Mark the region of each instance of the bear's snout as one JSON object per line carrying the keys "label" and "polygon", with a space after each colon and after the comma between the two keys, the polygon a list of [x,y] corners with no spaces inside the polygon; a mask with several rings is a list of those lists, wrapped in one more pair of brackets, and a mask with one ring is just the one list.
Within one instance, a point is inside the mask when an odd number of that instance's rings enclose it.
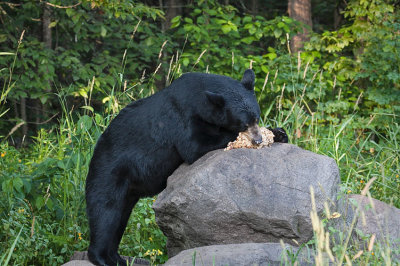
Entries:
{"label": "bear's snout", "polygon": [[261,130],[259,126],[255,122],[255,124],[249,127],[247,131],[249,136],[252,143],[256,145],[260,145],[263,142]]}
{"label": "bear's snout", "polygon": [[256,145],[260,145],[263,141],[262,138],[258,138],[260,139],[254,139],[253,138],[252,143]]}

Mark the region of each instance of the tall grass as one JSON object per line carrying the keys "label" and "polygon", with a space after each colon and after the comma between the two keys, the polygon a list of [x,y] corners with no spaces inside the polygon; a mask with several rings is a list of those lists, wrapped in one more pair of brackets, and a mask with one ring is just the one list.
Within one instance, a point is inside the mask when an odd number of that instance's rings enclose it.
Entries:
{"label": "tall grass", "polygon": [[[312,87],[321,88],[317,77],[322,73],[317,71],[311,74],[312,78],[306,80],[307,71],[313,71],[308,66],[299,64],[291,81],[281,87],[279,96],[275,99],[275,106],[269,106],[265,111],[262,121],[264,125],[274,127],[283,127],[287,130],[290,142],[308,150],[331,157],[336,161],[339,167],[342,182],[339,197],[345,198],[345,194],[360,194],[368,197],[371,203],[373,197],[400,208],[400,173],[399,130],[398,117],[394,114],[374,114],[368,123],[378,116],[386,116],[392,118],[392,123],[378,131],[373,129],[361,128],[362,134],[357,133],[360,129],[354,126],[359,118],[355,108],[346,118],[340,119],[338,123],[322,123],[318,121],[317,114],[323,113],[320,94],[316,103],[308,103],[304,96],[306,89]],[[358,231],[358,237],[362,236],[362,241],[353,241],[356,222],[364,216],[363,210],[358,206],[353,206],[355,215],[348,226],[339,225],[333,226],[331,219],[336,219],[345,214],[337,213],[331,215],[327,203],[325,217],[319,217],[316,211],[312,187],[311,190],[311,198],[313,209],[310,214],[314,232],[314,238],[303,248],[314,254],[314,264],[319,265],[326,265],[330,263],[334,265],[352,264],[363,265],[388,265],[400,263],[400,245],[395,246],[388,240],[390,236],[386,236],[387,241],[375,241],[375,235],[364,235]],[[293,104],[288,108],[284,109],[282,103],[285,97],[291,97]],[[289,264],[300,263],[295,259],[289,260],[286,256],[283,263]],[[276,108],[278,111],[275,117],[270,117],[271,108]],[[270,73],[265,78],[264,86],[259,91],[263,93],[269,77]],[[274,78],[270,83],[272,92],[276,86]],[[286,93],[288,87],[292,87],[290,94]],[[298,254],[291,254],[292,258],[297,258]],[[299,84],[303,84],[302,88],[294,87]],[[309,107],[313,104],[315,112]],[[367,247],[361,243],[368,243]]]}
{"label": "tall grass", "polygon": [[[324,112],[322,108],[323,103],[319,94],[317,101],[308,102],[304,96],[309,87],[318,88],[321,94],[322,88],[318,76],[322,75],[322,71],[311,70],[308,64],[303,65],[299,62],[297,69],[297,73],[293,73],[292,80],[282,86],[279,94],[272,104],[267,107],[262,115],[261,124],[268,126],[285,128],[289,136],[289,142],[311,151],[334,158],[340,168],[342,183],[342,190],[348,193],[360,193],[365,184],[372,178],[377,177],[371,189],[371,195],[375,198],[392,204],[400,209],[400,159],[399,138],[400,128],[396,114],[377,113],[373,114],[364,128],[359,128],[357,124],[360,117],[357,113],[356,106],[345,118],[339,113],[335,115],[334,119],[320,119]],[[368,128],[368,124],[380,116],[388,118],[392,121],[385,127],[378,130]],[[275,91],[277,86],[275,81],[279,71],[275,71],[275,77],[269,83],[271,87],[269,91]],[[290,98],[293,103],[285,109],[282,104],[285,99]],[[266,74],[264,85],[260,90],[260,95],[269,90],[264,88],[270,74]],[[275,116],[270,116],[274,107],[277,111]],[[313,77],[307,79],[307,75]]]}

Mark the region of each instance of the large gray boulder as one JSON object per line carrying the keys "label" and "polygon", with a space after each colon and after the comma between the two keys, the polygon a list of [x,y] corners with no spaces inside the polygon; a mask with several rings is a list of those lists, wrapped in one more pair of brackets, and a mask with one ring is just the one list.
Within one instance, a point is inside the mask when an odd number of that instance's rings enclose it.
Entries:
{"label": "large gray boulder", "polygon": [[340,181],[338,167],[333,159],[304,150],[294,145],[277,143],[269,147],[257,150],[251,149],[239,149],[227,151],[219,150],[208,153],[191,165],[183,164],[169,177],[167,187],[158,197],[153,207],[155,211],[157,223],[168,239],[167,247],[170,258],[183,250],[203,246],[219,244],[278,242],[281,238],[288,244],[304,243],[311,239],[313,234],[310,216],[311,207],[310,192],[310,186],[314,187],[317,210],[320,215],[323,211],[325,201],[336,204],[337,192]]}
{"label": "large gray boulder", "polygon": [[217,266],[236,265],[266,266],[275,265],[291,265],[294,258],[296,258],[298,265],[314,265],[314,260],[311,252],[305,249],[298,252],[298,248],[285,244],[284,249],[280,243],[246,243],[242,244],[213,245],[184,250],[167,261],[163,266],[181,266],[204,265],[213,265]]}

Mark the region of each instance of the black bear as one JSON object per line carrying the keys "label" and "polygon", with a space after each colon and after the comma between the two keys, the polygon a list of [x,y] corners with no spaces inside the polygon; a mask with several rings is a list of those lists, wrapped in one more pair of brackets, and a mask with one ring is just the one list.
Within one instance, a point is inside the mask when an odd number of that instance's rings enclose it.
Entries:
{"label": "black bear", "polygon": [[[199,73],[189,73],[183,75],[168,87],[149,97],[131,103],[120,112],[100,137],[95,147],[86,182],[86,200],[90,231],[90,244],[88,252],[90,261],[98,265],[127,265],[117,252],[119,244],[131,213],[132,209],[140,198],[157,195],[166,187],[167,179],[179,165],[185,162],[191,164],[207,152],[225,147],[231,141],[235,140],[239,133],[251,128],[254,142],[259,144],[262,140],[258,126],[260,111],[254,92],[255,75],[251,69],[245,71],[241,82],[225,76]],[[276,142],[287,142],[286,133],[280,129],[274,129]]]}

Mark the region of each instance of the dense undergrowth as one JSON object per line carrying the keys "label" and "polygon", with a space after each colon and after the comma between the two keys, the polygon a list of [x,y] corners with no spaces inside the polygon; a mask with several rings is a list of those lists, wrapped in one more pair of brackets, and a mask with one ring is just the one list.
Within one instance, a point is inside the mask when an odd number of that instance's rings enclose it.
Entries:
{"label": "dense undergrowth", "polygon": [[[6,66],[0,70],[2,85],[0,104],[0,221],[0,264],[21,265],[58,265],[68,260],[73,251],[88,249],[88,227],[85,210],[84,191],[87,169],[96,140],[122,107],[131,101],[151,95],[157,90],[156,83],[161,80],[167,84],[184,72],[196,71],[227,75],[239,80],[245,69],[252,65],[257,77],[256,93],[262,112],[261,123],[266,126],[285,128],[289,136],[289,142],[311,151],[333,157],[339,165],[342,184],[340,188],[342,194],[360,193],[369,181],[376,178],[369,189],[370,196],[400,208],[400,149],[399,36],[398,12],[389,1],[364,1],[352,0],[344,12],[348,23],[338,30],[313,34],[303,53],[291,54],[288,41],[298,30],[298,24],[289,18],[283,16],[268,20],[264,17],[241,14],[233,7],[221,5],[216,1],[199,1],[200,5],[191,7],[189,15],[173,18],[171,29],[163,34],[150,20],[128,15],[117,17],[114,11],[101,15],[100,8],[93,9],[86,0],[78,8],[54,11],[59,16],[60,38],[80,31],[79,41],[68,42],[74,38],[66,38],[57,49],[45,52],[40,42],[33,36],[13,32],[14,37],[6,40],[14,47],[10,52],[0,53],[0,62]],[[144,257],[155,263],[166,261],[166,239],[157,227],[151,207],[154,198],[140,200],[135,208],[120,247],[120,254]],[[331,248],[335,263],[373,264],[390,263],[400,251],[388,246],[375,245],[372,250],[346,243],[348,232],[341,232],[341,238]],[[38,99],[51,110],[59,112],[56,123],[47,123],[27,137],[20,134],[21,126],[26,122],[15,118],[10,110],[21,97],[29,97],[32,101]],[[310,249],[319,250],[319,233],[327,222],[322,219],[322,225],[316,229],[316,236],[310,243]],[[26,0],[22,11],[35,13],[36,6]],[[155,18],[159,15],[155,9],[147,10],[138,5],[139,10]],[[49,84],[49,80],[57,87],[52,93],[39,91]],[[284,261],[288,263],[295,261],[297,255],[288,253]],[[19,28],[26,18],[12,21]],[[334,229],[326,226],[325,230],[333,233]],[[31,76],[35,77],[33,86],[30,82]]]}

